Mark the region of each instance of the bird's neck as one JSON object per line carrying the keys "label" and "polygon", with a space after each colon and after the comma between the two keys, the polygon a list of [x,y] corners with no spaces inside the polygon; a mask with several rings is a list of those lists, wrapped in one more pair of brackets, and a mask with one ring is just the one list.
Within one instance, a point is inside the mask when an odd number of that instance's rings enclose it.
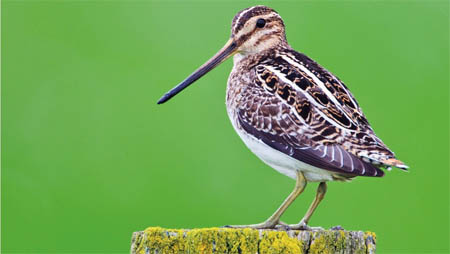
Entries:
{"label": "bird's neck", "polygon": [[233,61],[235,66],[242,65],[249,66],[249,67],[253,66],[262,60],[266,58],[274,55],[278,52],[287,49],[291,48],[290,47],[287,43],[288,42],[283,41],[283,42],[273,47],[260,51],[256,52],[248,51],[241,51],[235,54],[233,58]]}

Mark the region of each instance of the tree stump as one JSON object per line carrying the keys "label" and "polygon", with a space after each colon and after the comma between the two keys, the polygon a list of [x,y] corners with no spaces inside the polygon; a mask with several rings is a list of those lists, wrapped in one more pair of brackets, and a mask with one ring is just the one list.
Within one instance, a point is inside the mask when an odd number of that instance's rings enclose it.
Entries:
{"label": "tree stump", "polygon": [[134,232],[132,237],[131,250],[131,254],[163,254],[170,253],[172,254],[183,253],[195,254],[200,253],[234,253],[238,254],[251,253],[257,254],[286,253],[365,253],[363,254],[375,253],[376,244],[376,235],[371,232],[336,230],[328,230],[308,231],[290,230],[286,231],[280,230],[265,230],[221,228],[187,229],[166,229],[158,227],[150,227],[143,231]]}

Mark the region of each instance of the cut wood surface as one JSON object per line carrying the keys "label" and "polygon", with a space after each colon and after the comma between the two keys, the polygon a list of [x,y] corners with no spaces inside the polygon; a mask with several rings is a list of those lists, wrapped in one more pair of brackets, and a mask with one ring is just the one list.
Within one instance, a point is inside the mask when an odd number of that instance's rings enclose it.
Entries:
{"label": "cut wood surface", "polygon": [[221,228],[187,229],[166,229],[158,227],[150,227],[143,231],[134,232],[132,236],[131,251],[132,254],[138,254],[187,253],[191,254],[204,253],[234,253],[238,254],[251,253],[265,254],[274,253],[365,253],[375,253],[376,236],[373,232],[333,230],[303,231],[297,230],[265,230]]}

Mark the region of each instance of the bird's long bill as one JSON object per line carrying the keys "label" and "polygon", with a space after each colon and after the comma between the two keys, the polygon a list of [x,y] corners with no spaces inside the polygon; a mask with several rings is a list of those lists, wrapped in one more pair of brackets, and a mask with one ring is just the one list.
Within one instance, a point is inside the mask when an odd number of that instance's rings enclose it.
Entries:
{"label": "bird's long bill", "polygon": [[164,95],[158,102],[159,105],[167,101],[174,96],[193,83],[207,73],[236,52],[237,46],[233,39],[230,39],[220,51],[204,64],[183,81],[178,85]]}

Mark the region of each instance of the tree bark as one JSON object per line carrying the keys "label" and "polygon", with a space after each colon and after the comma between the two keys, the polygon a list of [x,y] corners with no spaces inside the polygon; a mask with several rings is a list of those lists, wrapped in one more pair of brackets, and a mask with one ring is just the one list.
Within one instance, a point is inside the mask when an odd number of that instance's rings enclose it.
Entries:
{"label": "tree bark", "polygon": [[359,253],[370,254],[375,253],[376,245],[376,236],[373,232],[334,230],[307,231],[291,230],[286,231],[280,230],[265,230],[243,229],[221,228],[187,229],[165,229],[157,227],[151,227],[143,231],[134,232],[132,237],[131,250],[131,254],[152,254],[156,253],[161,254],[172,253],[170,254],[185,253],[193,254],[202,253],[234,253],[238,254],[251,253],[260,254],[283,253]]}

